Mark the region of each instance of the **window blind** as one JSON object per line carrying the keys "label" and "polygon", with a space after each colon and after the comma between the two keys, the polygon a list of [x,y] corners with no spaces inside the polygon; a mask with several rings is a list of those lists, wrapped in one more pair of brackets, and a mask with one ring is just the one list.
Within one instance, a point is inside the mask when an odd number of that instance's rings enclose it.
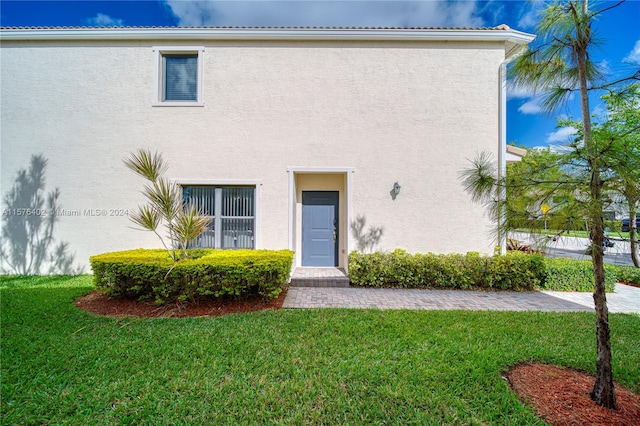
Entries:
{"label": "window blind", "polygon": [[164,100],[186,101],[197,101],[197,53],[190,55],[163,55],[164,67],[164,79],[165,85],[164,96]]}

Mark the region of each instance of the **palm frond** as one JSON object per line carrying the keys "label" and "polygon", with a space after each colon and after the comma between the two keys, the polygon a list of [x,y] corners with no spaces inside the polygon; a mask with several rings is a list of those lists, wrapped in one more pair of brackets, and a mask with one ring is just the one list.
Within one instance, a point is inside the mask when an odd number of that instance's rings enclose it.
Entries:
{"label": "palm frond", "polygon": [[129,169],[152,182],[157,180],[166,171],[167,166],[160,154],[156,152],[152,154],[150,150],[146,149],[140,149],[135,153],[133,153],[123,160],[124,163]]}
{"label": "palm frond", "polygon": [[157,232],[158,227],[161,223],[161,218],[157,211],[148,205],[139,207],[138,212],[133,212],[130,216],[130,220],[142,228],[150,231]]}
{"label": "palm frond", "polygon": [[178,242],[180,247],[184,248],[201,234],[207,230],[211,219],[201,215],[194,205],[187,205],[181,213],[175,219],[172,224],[175,237],[179,240]]}
{"label": "palm frond", "polygon": [[180,210],[181,206],[179,201],[180,199],[180,195],[176,185],[166,178],[159,178],[149,185],[146,184],[144,194],[151,203],[160,213],[167,222],[171,222]]}

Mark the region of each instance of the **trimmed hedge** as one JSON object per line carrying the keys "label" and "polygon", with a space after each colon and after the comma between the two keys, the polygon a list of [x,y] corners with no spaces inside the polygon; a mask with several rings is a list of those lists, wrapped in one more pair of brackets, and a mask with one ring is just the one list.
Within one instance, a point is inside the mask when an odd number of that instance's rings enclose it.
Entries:
{"label": "trimmed hedge", "polygon": [[349,262],[349,277],[352,284],[359,286],[411,288],[455,288],[459,289],[490,288],[505,290],[532,290],[542,284],[546,278],[546,270],[543,257],[536,255],[530,255],[520,252],[513,252],[504,256],[488,257],[477,253],[436,255],[432,253],[420,254],[410,254],[403,250],[398,249],[390,253],[380,253],[364,254],[357,252],[351,252]]}
{"label": "trimmed hedge", "polygon": [[139,249],[133,250],[100,254],[89,258],[96,287],[106,295],[144,300],[153,299],[159,304],[174,301],[196,300],[203,298],[216,298],[229,295],[234,296],[257,294],[267,298],[276,298],[288,283],[294,252],[287,250],[230,250],[198,249],[189,251],[190,258],[174,262],[165,249]]}
{"label": "trimmed hedge", "polygon": [[[590,260],[581,261],[559,258],[545,258],[545,262],[547,269],[547,279],[541,289],[559,291],[570,291],[593,292],[594,288],[593,266]],[[605,264],[605,288],[606,292],[613,292],[617,277],[616,267],[611,265]]]}
{"label": "trimmed hedge", "polygon": [[616,275],[618,282],[629,283],[640,285],[640,268],[636,268],[632,266],[617,266]]}
{"label": "trimmed hedge", "polygon": [[[510,252],[503,256],[482,256],[478,253],[456,254],[410,254],[398,248],[394,252],[365,254],[353,251],[349,256],[349,279],[354,286],[381,287],[474,289],[524,290],[545,289],[563,291],[593,291],[593,275],[590,261],[575,261],[564,259],[549,259],[536,254],[528,254],[516,251]],[[616,278],[616,269],[608,265],[605,267],[606,279],[606,292],[613,291]]]}

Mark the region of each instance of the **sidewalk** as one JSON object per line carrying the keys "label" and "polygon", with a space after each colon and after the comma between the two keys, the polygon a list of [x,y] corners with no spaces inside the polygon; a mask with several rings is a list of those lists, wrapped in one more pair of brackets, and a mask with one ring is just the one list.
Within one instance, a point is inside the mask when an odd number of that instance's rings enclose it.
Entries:
{"label": "sidewalk", "polygon": [[[545,291],[535,292],[522,292],[500,291],[491,292],[452,290],[381,289],[361,288],[290,287],[282,308],[354,308],[432,310],[475,310],[520,311],[573,312],[579,311],[594,312],[594,303],[591,293]],[[609,313],[640,313],[640,288],[617,284],[614,293],[607,294]]]}

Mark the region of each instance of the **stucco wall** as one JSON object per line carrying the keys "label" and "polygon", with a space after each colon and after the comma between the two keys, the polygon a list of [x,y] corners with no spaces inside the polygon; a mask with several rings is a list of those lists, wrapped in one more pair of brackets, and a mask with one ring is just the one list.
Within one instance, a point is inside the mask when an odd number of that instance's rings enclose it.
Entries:
{"label": "stucco wall", "polygon": [[[482,208],[472,203],[460,184],[458,173],[479,150],[498,150],[499,66],[505,55],[501,43],[391,42],[221,42],[159,43],[33,43],[3,42],[0,52],[1,80],[1,194],[9,192],[19,169],[28,167],[30,156],[41,153],[47,158],[46,189],[60,189],[59,204],[66,210],[84,212],[78,216],[60,217],[54,237],[69,244],[78,264],[87,265],[89,256],[100,252],[160,245],[153,235],[133,229],[127,217],[111,215],[135,208],[143,199],[139,192],[144,182],[125,168],[121,159],[140,146],[159,150],[170,164],[168,176],[175,179],[229,179],[260,180],[260,248],[284,248],[288,247],[289,185],[287,167],[331,167],[352,168],[352,216],[364,215],[369,224],[385,228],[379,249],[441,252],[492,251],[491,225]],[[203,107],[151,107],[155,95],[153,46],[204,45]],[[396,180],[403,188],[394,201],[390,192]],[[106,217],[90,214],[106,209]]]}

